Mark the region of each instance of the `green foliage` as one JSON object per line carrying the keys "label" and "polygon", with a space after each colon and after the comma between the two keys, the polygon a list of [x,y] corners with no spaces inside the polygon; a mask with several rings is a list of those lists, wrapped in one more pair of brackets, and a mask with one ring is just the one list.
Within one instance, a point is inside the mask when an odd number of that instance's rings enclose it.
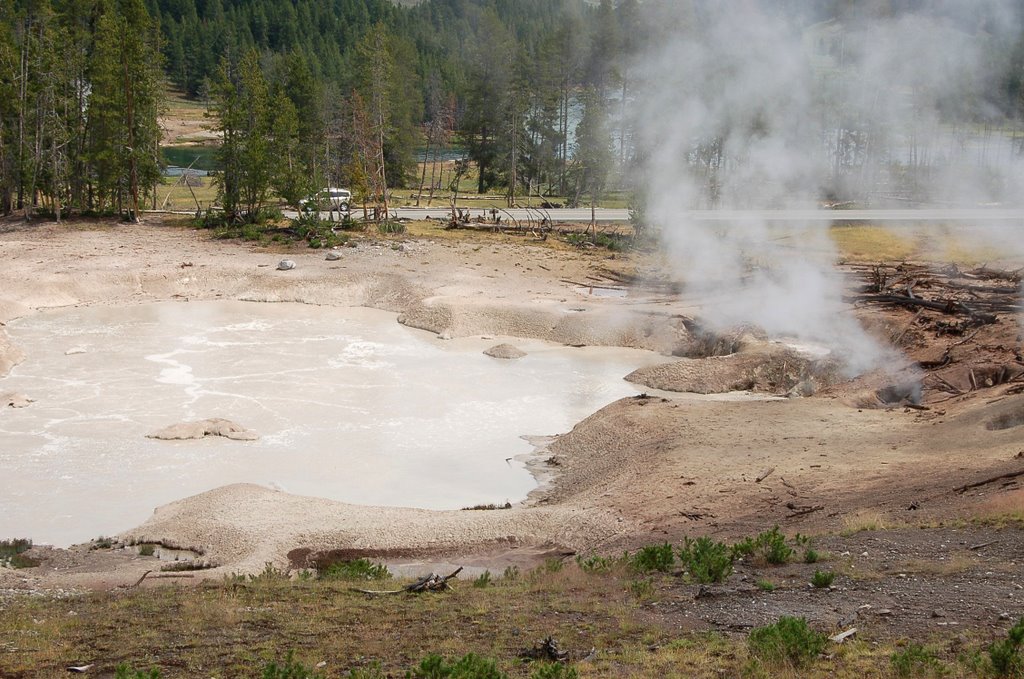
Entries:
{"label": "green foliage", "polygon": [[151,543],[145,543],[139,546],[138,555],[149,557],[154,556],[155,552],[155,545]]}
{"label": "green foliage", "polygon": [[40,565],[36,560],[23,556],[23,553],[32,547],[32,539],[14,539],[0,540],[0,567],[7,566],[14,568],[28,568]]}
{"label": "green foliage", "polygon": [[334,231],[335,223],[321,219],[316,211],[310,210],[303,210],[297,219],[292,221],[295,232],[300,239],[306,241],[310,248],[330,248],[343,245],[348,242],[349,236],[345,234],[338,234]]}
{"label": "green foliage", "polygon": [[423,679],[507,679],[507,675],[499,670],[494,660],[469,653],[456,661],[450,662],[440,655],[432,654],[423,659],[418,666],[406,674],[406,678]]}
{"label": "green foliage", "polygon": [[249,574],[248,578],[250,582],[257,584],[282,583],[289,580],[288,573],[277,568],[271,562],[266,562],[264,570],[257,574]]}
{"label": "green foliage", "polygon": [[100,536],[93,540],[90,546],[91,550],[109,549],[113,547],[114,543],[114,539],[106,536]]}
{"label": "green foliage", "polygon": [[786,543],[785,537],[776,525],[773,529],[761,533],[754,538],[747,538],[733,545],[732,552],[734,559],[744,557],[752,557],[760,559],[769,564],[778,565],[787,563],[796,552]]}
{"label": "green foliage", "polygon": [[771,665],[789,663],[798,667],[817,657],[824,649],[826,644],[826,636],[808,627],[806,619],[782,616],[775,624],[753,629],[748,638],[748,646],[753,656]]}
{"label": "green foliage", "polygon": [[506,567],[503,573],[503,579],[513,581],[518,579],[520,575],[520,570],[516,565],[511,565]]}
{"label": "green foliage", "polygon": [[473,586],[479,588],[484,588],[488,587],[491,583],[492,578],[491,574],[489,570],[485,570],[482,574],[473,580]]}
{"label": "green foliage", "polygon": [[136,670],[130,667],[126,664],[119,664],[115,671],[115,679],[159,679],[160,673],[157,668],[151,668],[148,672],[141,670]]}
{"label": "green foliage", "polygon": [[1018,677],[1024,675],[1024,656],[1021,651],[1021,646],[1024,641],[1024,616],[1008,631],[1006,639],[997,641],[990,645],[988,651],[993,670],[998,676]]}
{"label": "green foliage", "polygon": [[309,667],[302,664],[294,659],[294,651],[289,651],[285,659],[281,664],[275,663],[271,663],[265,666],[262,675],[262,679],[323,679],[324,675],[317,673],[313,667]]}
{"label": "green foliage", "polygon": [[405,224],[397,220],[392,220],[388,219],[380,222],[377,226],[378,231],[382,234],[390,235],[403,234],[406,232],[406,228]]}
{"label": "green foliage", "polygon": [[702,536],[696,540],[685,538],[683,546],[679,551],[679,557],[684,567],[692,579],[699,583],[721,583],[732,573],[733,559],[728,546],[721,542],[717,542],[706,536]]}
{"label": "green foliage", "polygon": [[805,550],[803,558],[804,563],[811,564],[817,563],[821,559],[820,555],[817,551],[812,548],[809,548]]}
{"label": "green foliage", "polygon": [[545,573],[556,573],[561,572],[564,566],[564,562],[561,558],[553,557],[548,557],[544,562],[537,570],[537,571]]}
{"label": "green foliage", "polygon": [[631,568],[642,573],[656,571],[667,572],[673,567],[675,560],[672,546],[667,542],[661,545],[649,545],[642,548],[632,555],[628,561]]}
{"label": "green foliage", "polygon": [[581,570],[588,573],[592,573],[605,572],[611,569],[614,563],[612,559],[596,555],[592,555],[585,557],[579,554],[576,558],[576,563]]}
{"label": "green foliage", "polygon": [[902,677],[940,676],[946,673],[946,669],[935,653],[915,642],[911,642],[903,650],[893,653],[890,657],[890,664],[895,676]]}
{"label": "green foliage", "polygon": [[347,679],[387,679],[387,675],[383,672],[379,663],[374,663],[367,667],[351,669],[347,675]]}
{"label": "green foliage", "polygon": [[760,579],[755,583],[760,590],[768,592],[774,591],[776,588],[775,584],[770,581],[766,579]]}
{"label": "green foliage", "polygon": [[816,569],[811,580],[811,584],[816,588],[830,588],[835,578],[835,573],[830,571],[822,571]]}
{"label": "green foliage", "polygon": [[649,579],[642,579],[632,581],[628,584],[627,589],[635,598],[642,601],[648,599],[653,595],[654,591],[653,582]]}
{"label": "green foliage", "polygon": [[391,577],[389,570],[382,564],[376,564],[365,558],[360,558],[355,560],[332,563],[319,571],[319,579],[368,580],[383,580]]}
{"label": "green foliage", "polygon": [[530,673],[530,679],[578,679],[578,673],[575,668],[565,664],[553,663],[542,663],[535,666]]}

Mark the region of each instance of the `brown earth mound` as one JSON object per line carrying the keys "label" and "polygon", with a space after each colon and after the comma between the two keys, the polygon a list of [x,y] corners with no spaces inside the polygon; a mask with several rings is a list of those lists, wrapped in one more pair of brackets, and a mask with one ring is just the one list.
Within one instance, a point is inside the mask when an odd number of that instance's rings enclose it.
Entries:
{"label": "brown earth mound", "polygon": [[166,440],[180,440],[199,439],[209,436],[220,436],[235,440],[258,440],[258,435],[231,421],[219,418],[212,418],[205,420],[175,424],[147,435],[147,438]]}
{"label": "brown earth mound", "polygon": [[504,343],[494,346],[484,351],[484,354],[491,357],[501,359],[508,359],[512,360],[521,358],[527,355],[524,351],[510,344]]}
{"label": "brown earth mound", "polygon": [[839,381],[842,377],[834,361],[814,360],[791,350],[773,349],[694,359],[685,358],[675,362],[638,369],[626,377],[628,381],[664,391],[710,394],[737,391],[753,391],[804,396],[812,395],[819,389]]}

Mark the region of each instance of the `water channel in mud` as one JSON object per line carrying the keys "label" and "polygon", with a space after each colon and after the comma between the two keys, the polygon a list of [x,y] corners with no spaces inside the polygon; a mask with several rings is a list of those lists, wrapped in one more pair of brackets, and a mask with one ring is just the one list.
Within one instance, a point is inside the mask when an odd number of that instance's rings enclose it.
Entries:
{"label": "water channel in mud", "polygon": [[[0,467],[4,473],[4,492],[0,497],[0,538],[23,537],[61,546],[138,525],[160,504],[230,483],[253,482],[298,494],[325,497],[352,503],[445,509],[522,500],[536,484],[519,457],[532,451],[522,436],[559,434],[608,403],[640,391],[621,379],[633,369],[666,360],[649,352],[612,348],[570,348],[537,341],[513,340],[528,355],[518,360],[493,359],[481,353],[502,338],[469,338],[449,341],[397,324],[393,314],[372,310],[219,301],[215,302],[167,302],[125,307],[88,307],[42,312],[11,322],[7,332],[29,357],[0,382],[0,391],[13,391],[35,399],[28,407],[0,412]],[[227,418],[257,432],[258,441],[215,439],[167,442],[145,436],[170,424],[213,417]]]}

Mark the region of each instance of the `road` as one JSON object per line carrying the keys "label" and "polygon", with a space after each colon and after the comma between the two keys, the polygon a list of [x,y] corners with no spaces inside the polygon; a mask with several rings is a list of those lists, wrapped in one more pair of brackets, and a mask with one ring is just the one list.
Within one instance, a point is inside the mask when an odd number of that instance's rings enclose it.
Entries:
{"label": "road", "polygon": [[[705,222],[829,222],[833,221],[852,222],[955,222],[959,223],[1024,222],[1024,209],[988,208],[923,208],[913,209],[802,210],[798,209],[763,210],[678,210],[674,216],[678,221]],[[544,214],[555,222],[589,222],[591,218],[590,208],[572,209],[564,208],[541,211],[516,208],[498,211],[504,222],[510,218],[520,221],[531,220],[538,221]],[[391,212],[401,219],[448,219],[451,211],[447,208],[398,208]],[[629,209],[599,209],[595,211],[598,222],[620,222],[629,220]],[[490,209],[462,208],[473,220],[481,215],[489,219]],[[297,213],[286,211],[285,217],[296,218]]]}

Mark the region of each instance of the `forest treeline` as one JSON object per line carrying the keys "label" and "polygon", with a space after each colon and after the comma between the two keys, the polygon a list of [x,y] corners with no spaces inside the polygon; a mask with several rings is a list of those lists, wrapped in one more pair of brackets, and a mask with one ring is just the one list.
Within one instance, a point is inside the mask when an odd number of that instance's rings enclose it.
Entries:
{"label": "forest treeline", "polygon": [[[350,186],[358,201],[379,203],[397,186],[434,187],[439,178],[427,176],[431,162],[455,145],[464,168],[474,166],[477,192],[502,192],[511,204],[525,193],[595,200],[611,182],[628,187],[629,170],[644,153],[633,144],[628,107],[644,74],[632,66],[634,55],[681,27],[658,21],[658,16],[680,17],[675,0],[427,0],[408,8],[387,0],[9,0],[0,6],[0,213],[116,213],[133,219],[152,196],[161,173],[158,118],[168,84],[207,104],[223,140],[219,151],[221,204],[230,218],[256,218],[274,195],[292,206],[327,183]],[[796,11],[807,25],[833,18],[853,21],[863,13],[898,13],[918,9],[925,0],[858,2],[854,0],[778,0],[776,11]],[[1023,54],[1020,40],[1005,45],[1009,67],[994,83],[1003,116],[1015,117],[1019,108]],[[703,1],[688,0],[693,9],[691,31],[699,31]]]}

